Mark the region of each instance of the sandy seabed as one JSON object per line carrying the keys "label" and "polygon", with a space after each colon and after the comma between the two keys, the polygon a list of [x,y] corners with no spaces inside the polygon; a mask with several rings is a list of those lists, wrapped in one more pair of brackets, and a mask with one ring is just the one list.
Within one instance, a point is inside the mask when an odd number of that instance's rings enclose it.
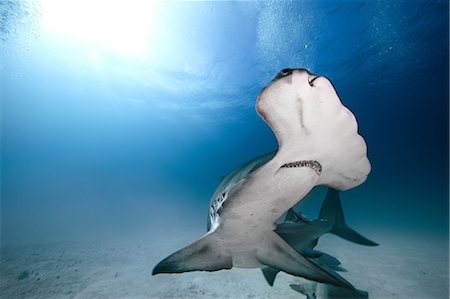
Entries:
{"label": "sandy seabed", "polygon": [[[308,283],[303,279],[281,273],[277,277],[274,287],[269,286],[258,269],[236,269],[213,272],[195,272],[179,274],[171,274],[151,275],[152,268],[163,258],[200,237],[202,232],[191,231],[181,234],[167,234],[162,237],[149,233],[142,233],[112,238],[99,238],[81,241],[57,241],[21,243],[2,246],[1,255],[0,298],[205,298],[305,298],[305,296],[291,289],[288,284]],[[448,253],[448,238],[433,238],[424,234],[409,235],[372,233],[366,236],[380,243],[379,247],[364,247],[347,242],[331,235],[324,236],[317,247],[337,257],[347,271],[340,273],[356,287],[369,292],[369,298],[420,298],[449,298]]]}

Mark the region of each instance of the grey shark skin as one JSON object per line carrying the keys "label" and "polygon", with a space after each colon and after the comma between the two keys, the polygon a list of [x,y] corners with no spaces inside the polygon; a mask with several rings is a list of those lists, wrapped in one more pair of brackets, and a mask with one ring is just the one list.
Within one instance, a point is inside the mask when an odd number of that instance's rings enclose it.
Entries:
{"label": "grey shark skin", "polygon": [[191,271],[215,271],[234,267],[247,268],[270,267],[297,276],[346,288],[354,288],[342,278],[319,267],[294,249],[274,231],[276,227],[275,221],[296,204],[316,185],[324,185],[340,190],[346,190],[357,186],[365,181],[370,170],[365,141],[357,132],[357,125],[355,117],[340,101],[332,85],[326,78],[314,76],[303,70],[294,70],[288,74],[275,79],[258,96],[256,108],[258,112],[275,133],[279,146],[277,153],[260,167],[216,192],[220,196],[212,198],[210,209],[210,230],[201,239],[169,256],[156,265],[152,274],[165,273],[179,273]]}
{"label": "grey shark skin", "polygon": [[[325,253],[313,249],[317,244],[320,237],[327,233],[331,233],[347,240],[361,245],[372,246],[377,246],[378,244],[364,237],[346,225],[339,195],[338,191],[329,188],[320,210],[319,218],[316,220],[309,220],[305,217],[291,209],[287,213],[284,222],[277,225],[275,232],[293,248],[307,257],[315,259],[314,261],[319,265],[329,270],[340,271],[344,271],[340,266],[340,262],[335,258]],[[280,271],[267,267],[261,269],[267,281],[272,287],[276,276]]]}

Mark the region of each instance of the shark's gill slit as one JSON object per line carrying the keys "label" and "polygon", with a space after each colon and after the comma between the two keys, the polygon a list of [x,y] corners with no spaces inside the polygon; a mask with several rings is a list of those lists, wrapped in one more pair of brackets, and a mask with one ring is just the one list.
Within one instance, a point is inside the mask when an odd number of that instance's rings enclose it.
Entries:
{"label": "shark's gill slit", "polygon": [[318,175],[320,175],[322,171],[322,167],[320,163],[318,161],[312,160],[300,160],[302,161],[297,161],[283,164],[281,167],[282,168],[304,167],[308,167],[315,171]]}

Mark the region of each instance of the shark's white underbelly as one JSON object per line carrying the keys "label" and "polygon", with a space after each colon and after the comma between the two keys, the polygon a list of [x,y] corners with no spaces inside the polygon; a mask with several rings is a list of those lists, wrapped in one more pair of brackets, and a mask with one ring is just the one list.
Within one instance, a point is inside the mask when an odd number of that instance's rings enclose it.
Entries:
{"label": "shark's white underbelly", "polygon": [[232,253],[234,267],[251,268],[261,267],[261,263],[256,259],[256,252],[260,243],[264,240],[267,233],[272,233],[276,226],[275,222],[283,213],[301,200],[314,186],[318,179],[318,174],[310,168],[281,168],[277,171],[273,171],[269,165],[251,176],[230,194],[223,206],[218,227],[216,229],[215,234],[221,241],[224,247]]}

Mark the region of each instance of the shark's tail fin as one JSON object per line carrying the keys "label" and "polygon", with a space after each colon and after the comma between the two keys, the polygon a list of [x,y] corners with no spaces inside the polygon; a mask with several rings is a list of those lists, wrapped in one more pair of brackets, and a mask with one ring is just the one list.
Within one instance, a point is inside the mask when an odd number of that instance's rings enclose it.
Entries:
{"label": "shark's tail fin", "polygon": [[340,198],[337,190],[329,188],[321,208],[319,216],[319,219],[328,221],[331,227],[330,232],[340,237],[352,242],[363,245],[370,246],[377,246],[378,244],[366,238],[346,225]]}

